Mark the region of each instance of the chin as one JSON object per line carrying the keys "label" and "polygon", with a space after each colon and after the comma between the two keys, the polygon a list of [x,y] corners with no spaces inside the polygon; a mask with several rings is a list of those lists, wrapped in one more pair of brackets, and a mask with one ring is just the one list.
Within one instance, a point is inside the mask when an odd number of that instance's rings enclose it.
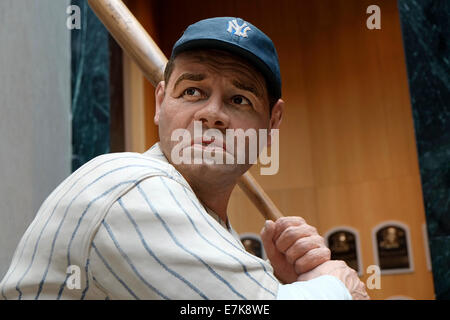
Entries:
{"label": "chin", "polygon": [[185,177],[188,177],[197,180],[204,180],[220,182],[221,181],[233,181],[238,179],[241,175],[245,173],[248,169],[241,165],[232,164],[228,165],[224,164],[213,164],[204,163],[200,164],[181,164],[174,167]]}

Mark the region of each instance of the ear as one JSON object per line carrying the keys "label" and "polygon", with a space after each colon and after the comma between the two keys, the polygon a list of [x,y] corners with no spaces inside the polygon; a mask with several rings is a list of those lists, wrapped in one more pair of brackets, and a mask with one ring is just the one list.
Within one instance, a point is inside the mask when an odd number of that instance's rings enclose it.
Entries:
{"label": "ear", "polygon": [[160,82],[159,82],[155,90],[155,112],[154,121],[155,125],[159,125],[159,118],[160,112],[164,98],[165,94],[165,83],[166,82],[162,81]]}
{"label": "ear", "polygon": [[272,109],[271,117],[269,126],[268,139],[268,146],[272,145],[271,144],[271,129],[279,129],[280,125],[281,125],[282,117],[284,110],[284,101],[280,98],[275,104]]}

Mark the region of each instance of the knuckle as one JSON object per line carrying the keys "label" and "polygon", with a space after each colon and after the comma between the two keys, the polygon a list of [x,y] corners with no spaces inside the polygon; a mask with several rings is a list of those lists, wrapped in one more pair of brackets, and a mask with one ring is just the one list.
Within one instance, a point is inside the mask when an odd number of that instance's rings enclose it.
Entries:
{"label": "knuckle", "polygon": [[330,259],[327,253],[325,252],[323,253],[322,253],[320,261],[320,265],[321,264],[325,262],[330,260]]}
{"label": "knuckle", "polygon": [[330,260],[331,258],[331,250],[329,248],[325,247],[324,250],[325,254],[327,258],[327,260]]}
{"label": "knuckle", "polygon": [[296,260],[295,257],[294,252],[293,252],[289,250],[288,250],[285,255],[286,256],[286,260],[289,262],[287,263],[294,264],[295,260]]}
{"label": "knuckle", "polygon": [[310,254],[316,254],[316,255],[320,253],[321,252],[314,249],[319,249],[320,247],[315,241],[311,241],[311,239],[305,238],[300,238],[295,242],[295,246],[297,250],[298,251],[303,253],[301,254],[305,254],[311,252]]}
{"label": "knuckle", "polygon": [[319,265],[323,262],[324,262],[323,256],[320,254],[320,250],[316,249],[314,249],[310,250],[304,254],[304,256],[299,259],[298,258],[295,262],[295,268],[298,272],[303,273],[308,271]]}
{"label": "knuckle", "polygon": [[282,217],[277,220],[277,224],[281,227],[279,228],[286,228],[289,224],[289,222],[288,217]]}
{"label": "knuckle", "polygon": [[285,255],[287,260],[290,264],[293,264],[294,262],[305,254],[305,248],[304,241],[301,240],[303,239],[299,239],[286,251]]}
{"label": "knuckle", "polygon": [[318,232],[316,227],[312,226],[309,225],[311,234],[318,235]]}
{"label": "knuckle", "polygon": [[322,256],[320,252],[320,249],[315,248],[308,251],[305,255],[309,261],[313,262],[311,263],[316,263],[316,261],[320,261],[322,258]]}
{"label": "knuckle", "polygon": [[323,247],[328,248],[328,246],[326,242],[325,238],[319,235],[316,236],[320,238],[320,242]]}
{"label": "knuckle", "polygon": [[322,247],[326,247],[324,238],[321,236],[317,234],[318,235],[313,235],[312,238],[316,243]]}
{"label": "knuckle", "polygon": [[305,221],[302,217],[296,216],[289,216],[280,218],[277,220],[277,224],[279,224],[280,228],[286,228],[289,226],[293,226],[291,225],[297,226],[301,225],[305,223]]}
{"label": "knuckle", "polygon": [[306,247],[308,242],[308,239],[306,238],[300,238],[295,241],[294,245],[296,249],[302,249]]}
{"label": "knuckle", "polygon": [[319,248],[320,252],[322,258],[326,260],[329,260],[331,255],[331,251],[327,248]]}
{"label": "knuckle", "polygon": [[302,230],[302,233],[309,236],[314,236],[318,235],[317,230],[316,228],[310,225],[306,224],[301,226]]}
{"label": "knuckle", "polygon": [[287,227],[284,233],[284,236],[289,239],[290,239],[295,236],[297,232],[297,228],[294,226],[291,226]]}
{"label": "knuckle", "polygon": [[337,266],[343,268],[343,267],[347,267],[346,263],[342,260],[337,260],[336,263],[337,261]]}
{"label": "knuckle", "polygon": [[307,264],[303,262],[299,259],[297,260],[296,260],[294,265],[295,269],[295,271],[299,274],[304,273],[309,270],[308,269],[306,265]]}
{"label": "knuckle", "polygon": [[314,257],[316,258],[311,260],[312,267],[316,267],[320,265],[326,261],[326,259],[322,256],[316,256],[318,257]]}
{"label": "knuckle", "polygon": [[290,227],[289,225],[286,229],[286,232],[290,233],[295,232],[295,230],[298,228],[295,226],[290,225]]}
{"label": "knuckle", "polygon": [[306,224],[306,223],[305,219],[299,216],[296,217],[299,223],[302,224]]}

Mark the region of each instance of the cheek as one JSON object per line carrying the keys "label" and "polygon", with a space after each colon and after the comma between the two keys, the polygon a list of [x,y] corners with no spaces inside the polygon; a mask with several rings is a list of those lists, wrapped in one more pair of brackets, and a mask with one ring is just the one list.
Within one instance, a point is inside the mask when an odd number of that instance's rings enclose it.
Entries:
{"label": "cheek", "polygon": [[247,129],[249,128],[260,129],[268,128],[270,121],[270,117],[268,112],[263,112],[259,110],[263,107],[258,105],[253,109],[244,111],[237,108],[230,110],[229,114],[231,122],[230,125],[234,128],[238,128]]}
{"label": "cheek", "polygon": [[240,116],[242,117],[237,117],[232,120],[232,127],[235,129],[241,128],[245,131],[246,130],[252,128],[256,130],[257,133],[261,129],[266,129],[268,128],[269,120],[258,117],[244,117]]}
{"label": "cheek", "polygon": [[187,129],[189,125],[191,117],[189,113],[181,108],[177,107],[173,104],[168,103],[161,107],[159,124],[160,128],[160,132],[163,132],[165,136],[170,136],[172,132],[176,129],[182,128]]}
{"label": "cheek", "polygon": [[254,119],[250,122],[246,122],[247,130],[248,128],[252,128],[255,130],[257,138],[257,147],[259,151],[259,149],[260,139],[264,139],[262,141],[264,145],[266,145],[268,141],[268,134],[270,130],[268,128],[269,121],[267,119],[259,118],[258,119]]}

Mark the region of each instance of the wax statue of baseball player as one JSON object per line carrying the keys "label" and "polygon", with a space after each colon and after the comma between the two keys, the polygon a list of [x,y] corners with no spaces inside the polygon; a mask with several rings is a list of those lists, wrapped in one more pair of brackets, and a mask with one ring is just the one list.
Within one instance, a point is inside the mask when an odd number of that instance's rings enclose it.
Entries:
{"label": "wax statue of baseball player", "polygon": [[[225,134],[226,129],[279,129],[284,103],[281,99],[281,84],[278,57],[272,41],[254,25],[239,18],[220,17],[200,21],[188,27],[182,36],[175,44],[165,72],[165,79],[157,85],[155,122],[159,127],[160,141],[143,154],[133,153],[106,154],[95,158],[80,168],[59,185],[43,204],[18,245],[9,270],[0,284],[2,299],[363,299],[368,298],[364,286],[354,271],[341,261],[330,261],[330,252],[316,230],[299,217],[287,217],[267,222],[261,233],[268,262],[246,252],[227,219],[227,203],[239,177],[250,168],[252,164],[176,163],[172,152],[178,142],[171,139],[173,131],[180,129],[192,134],[195,120],[205,129],[216,129]],[[182,148],[190,154],[222,153],[233,160],[236,156],[222,137],[192,139]]]}

